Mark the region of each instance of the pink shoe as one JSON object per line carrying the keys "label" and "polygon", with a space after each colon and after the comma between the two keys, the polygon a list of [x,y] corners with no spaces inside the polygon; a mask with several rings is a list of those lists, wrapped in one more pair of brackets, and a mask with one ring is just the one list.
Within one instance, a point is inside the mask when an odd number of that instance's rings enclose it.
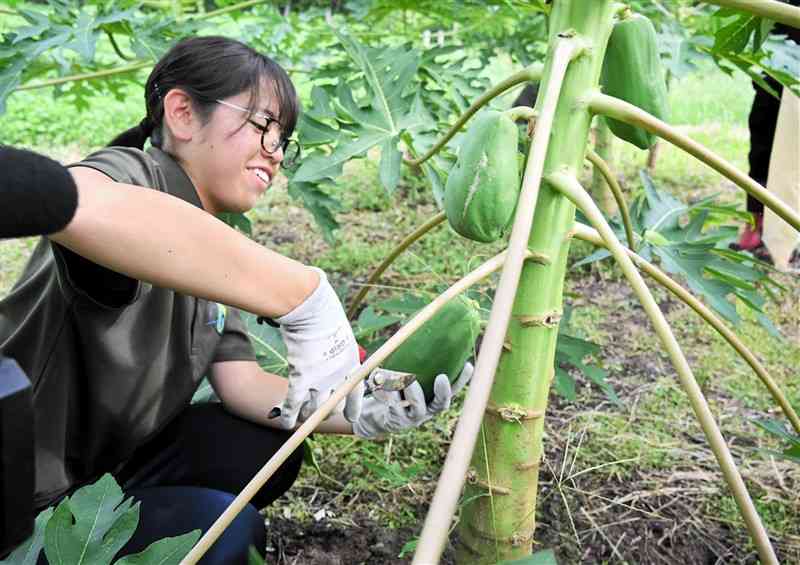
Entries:
{"label": "pink shoe", "polygon": [[753,251],[762,245],[763,213],[759,214],[754,214],[755,226],[747,224],[741,234],[738,242],[730,245],[730,248],[737,251]]}

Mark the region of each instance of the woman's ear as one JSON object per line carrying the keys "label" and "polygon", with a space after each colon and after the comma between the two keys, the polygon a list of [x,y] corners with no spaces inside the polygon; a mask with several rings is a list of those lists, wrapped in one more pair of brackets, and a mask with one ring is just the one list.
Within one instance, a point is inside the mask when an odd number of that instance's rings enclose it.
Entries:
{"label": "woman's ear", "polygon": [[170,134],[175,140],[187,142],[191,140],[200,123],[192,105],[191,100],[186,92],[177,88],[173,88],[166,95],[163,102],[164,112],[164,122],[167,127]]}

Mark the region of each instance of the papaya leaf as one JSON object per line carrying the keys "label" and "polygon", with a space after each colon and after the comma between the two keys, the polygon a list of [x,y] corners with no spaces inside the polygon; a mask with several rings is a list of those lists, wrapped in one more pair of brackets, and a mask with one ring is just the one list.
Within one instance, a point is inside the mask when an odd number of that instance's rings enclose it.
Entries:
{"label": "papaya leaf", "polygon": [[98,482],[80,489],[59,504],[48,523],[45,532],[45,553],[50,565],[101,565],[110,564],[115,555],[132,536],[138,524],[139,516],[139,503],[132,504],[132,498],[124,499],[122,490],[110,474],[105,474]]}
{"label": "papaya leaf", "polygon": [[272,373],[285,376],[288,372],[287,349],[281,337],[279,329],[264,323],[259,324],[255,315],[245,312],[240,313],[247,328],[250,339],[255,351],[258,362],[262,369]]}
{"label": "papaya leaf", "polygon": [[178,565],[184,557],[188,554],[201,535],[201,530],[195,530],[179,536],[161,539],[152,543],[142,552],[132,555],[125,556],[116,561],[115,565]]}
{"label": "papaya leaf", "polygon": [[14,36],[12,44],[16,44],[26,39],[34,38],[40,35],[51,27],[50,19],[48,15],[29,9],[19,9],[18,12],[30,25],[21,27],[13,30]]}
{"label": "papaya leaf", "polygon": [[[331,132],[319,126],[330,120],[336,120],[342,133],[328,144],[333,145],[331,153],[317,153],[304,160],[294,176],[294,182],[313,183],[333,179],[340,174],[344,163],[354,158],[363,157],[372,148],[379,147],[381,151],[380,180],[385,189],[391,193],[399,181],[402,155],[398,147],[400,136],[405,131],[424,122],[420,109],[421,101],[415,102],[415,96],[407,92],[417,72],[419,57],[417,52],[402,46],[377,49],[361,44],[348,34],[334,30],[335,35],[349,57],[353,69],[339,78],[335,98],[331,99],[326,89],[318,88],[312,92],[313,117],[318,123],[309,122],[308,126],[317,126],[305,133],[314,145],[323,140],[319,135],[321,131],[332,137]],[[362,100],[357,100],[353,91],[366,92]]]}
{"label": "papaya leaf", "polygon": [[398,298],[393,298],[374,304],[374,308],[380,310],[392,313],[409,314],[414,314],[426,306],[430,301],[410,293],[406,293]]}
{"label": "papaya leaf", "polygon": [[558,366],[555,370],[554,386],[557,393],[564,398],[573,403],[576,399],[575,380],[568,372]]}
{"label": "papaya leaf", "polygon": [[380,315],[376,313],[372,306],[367,306],[360,314],[353,329],[355,335],[357,339],[367,338],[376,332],[384,328],[392,325],[404,319],[403,317],[392,315]]}
{"label": "papaya leaf", "polygon": [[400,179],[400,169],[402,156],[398,149],[399,136],[384,140],[381,145],[381,156],[379,168],[379,174],[382,185],[386,188],[390,195],[393,193]]}
{"label": "papaya leaf", "polygon": [[196,404],[210,402],[218,400],[218,398],[212,386],[206,377],[204,378],[192,397],[191,402],[192,404]]}
{"label": "papaya leaf", "polygon": [[782,423],[774,420],[757,420],[753,422],[761,428],[783,442],[783,452],[767,451],[771,454],[784,459],[800,463],[800,436],[794,434],[786,429]]}
{"label": "papaya leaf", "polygon": [[53,508],[47,508],[39,513],[34,524],[34,531],[31,537],[25,542],[14,550],[6,560],[0,560],[0,565],[37,565],[40,553],[44,545],[45,530],[46,525],[53,513]]}
{"label": "papaya leaf", "polygon": [[338,140],[340,134],[339,130],[335,129],[323,122],[316,119],[309,114],[302,114],[298,124],[298,139],[303,147],[311,147],[323,145],[335,144]]}
{"label": "papaya leaf", "polygon": [[87,11],[81,11],[79,15],[73,31],[73,39],[65,45],[65,48],[70,49],[76,52],[83,58],[85,62],[89,63],[94,59],[97,41],[100,31],[96,28],[97,24],[93,17]]}
{"label": "papaya leaf", "polygon": [[324,239],[332,246],[336,241],[334,233],[340,226],[333,213],[341,208],[340,202],[326,193],[317,184],[306,182],[297,182],[295,177],[290,180],[288,188],[289,195],[302,201],[303,205],[311,212],[317,224],[322,230]]}

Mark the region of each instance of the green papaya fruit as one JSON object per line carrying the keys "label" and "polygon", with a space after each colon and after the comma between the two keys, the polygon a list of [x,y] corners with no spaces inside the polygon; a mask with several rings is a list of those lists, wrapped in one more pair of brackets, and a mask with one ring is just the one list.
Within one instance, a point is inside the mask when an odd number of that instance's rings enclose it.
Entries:
{"label": "green papaya fruit", "polygon": [[454,230],[464,237],[481,242],[492,242],[502,238],[512,221],[520,190],[519,165],[517,156],[518,130],[513,120],[502,112],[487,110],[476,117],[467,132],[456,162],[448,177],[445,189],[444,206],[447,219]]}
{"label": "green papaya fruit", "polygon": [[[604,93],[621,99],[636,106],[662,120],[668,120],[669,110],[665,74],[658,51],[656,33],[652,23],[647,17],[638,14],[634,14],[616,23],[609,39],[601,74],[601,85]],[[611,118],[606,117],[609,128],[618,137],[642,149],[649,149],[655,142],[657,137],[643,129]]]}
{"label": "green papaya fruit", "polygon": [[466,362],[473,353],[474,345],[481,327],[481,318],[477,304],[472,300],[459,295],[448,303],[416,331],[397,349],[388,358],[381,366],[393,370],[414,373],[423,390],[428,402],[433,398],[433,386],[436,375],[447,374],[452,383],[457,378]]}

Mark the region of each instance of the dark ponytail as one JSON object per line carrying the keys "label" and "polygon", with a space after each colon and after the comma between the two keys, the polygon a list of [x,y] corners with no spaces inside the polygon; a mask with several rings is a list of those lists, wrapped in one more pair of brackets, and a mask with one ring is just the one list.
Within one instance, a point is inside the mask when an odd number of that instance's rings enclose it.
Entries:
{"label": "dark ponytail", "polygon": [[164,139],[163,124],[163,95],[175,88],[180,88],[190,96],[195,110],[203,121],[208,121],[217,101],[249,90],[250,96],[249,109],[252,114],[259,110],[261,88],[265,85],[272,90],[271,95],[279,100],[279,117],[285,137],[289,137],[295,128],[299,112],[296,92],[286,72],[273,60],[236,40],[219,36],[206,36],[185,39],[178,42],[155,65],[145,85],[145,96],[146,116],[138,125],[116,136],[108,145],[143,148],[146,141],[150,137],[152,146],[161,147]]}
{"label": "dark ponytail", "polygon": [[135,147],[143,150],[146,141],[153,133],[154,129],[154,125],[152,121],[149,117],[145,117],[137,126],[129,129],[115,137],[107,146],[114,146]]}

